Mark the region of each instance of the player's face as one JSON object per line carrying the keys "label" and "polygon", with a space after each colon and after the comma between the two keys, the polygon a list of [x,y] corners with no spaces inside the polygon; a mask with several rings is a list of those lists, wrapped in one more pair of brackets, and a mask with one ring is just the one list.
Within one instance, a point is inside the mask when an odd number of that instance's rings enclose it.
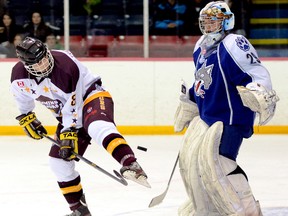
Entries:
{"label": "player's face", "polygon": [[49,65],[49,61],[48,56],[46,56],[42,58],[43,59],[39,61],[39,62],[32,65],[31,64],[32,69],[38,72],[45,72],[47,69]]}
{"label": "player's face", "polygon": [[202,25],[202,27],[205,33],[207,34],[212,33],[216,33],[220,31],[222,27],[222,20],[216,19],[215,21],[213,18],[207,17],[205,18],[200,20],[200,25]]}
{"label": "player's face", "polygon": [[21,43],[22,41],[22,37],[20,35],[16,35],[13,42],[15,47]]}
{"label": "player's face", "polygon": [[11,17],[7,15],[4,15],[3,18],[3,24],[8,27],[11,25],[12,21]]}
{"label": "player's face", "polygon": [[41,20],[41,15],[39,13],[35,12],[34,12],[32,16],[32,20],[33,24],[37,25],[40,24]]}
{"label": "player's face", "polygon": [[24,66],[29,73],[37,77],[46,77],[52,72],[54,65],[54,59],[51,53],[47,49],[46,54],[39,62],[32,64],[24,63]]}

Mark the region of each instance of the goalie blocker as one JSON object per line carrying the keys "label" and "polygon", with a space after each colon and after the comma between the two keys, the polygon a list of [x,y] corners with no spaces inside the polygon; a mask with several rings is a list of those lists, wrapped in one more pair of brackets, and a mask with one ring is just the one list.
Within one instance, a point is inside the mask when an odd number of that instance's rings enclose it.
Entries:
{"label": "goalie blocker", "polygon": [[179,104],[175,113],[174,118],[174,131],[176,132],[180,132],[184,130],[184,128],[188,127],[191,120],[195,117],[199,115],[199,111],[197,105],[189,99],[189,93],[187,90],[186,83],[182,80],[181,88],[181,92],[179,98]]}

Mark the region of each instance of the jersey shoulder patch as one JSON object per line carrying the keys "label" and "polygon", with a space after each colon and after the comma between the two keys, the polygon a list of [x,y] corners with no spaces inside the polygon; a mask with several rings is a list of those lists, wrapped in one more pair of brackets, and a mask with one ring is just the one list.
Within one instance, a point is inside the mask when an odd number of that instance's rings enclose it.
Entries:
{"label": "jersey shoulder patch", "polygon": [[236,62],[240,63],[257,64],[261,63],[258,57],[258,55],[255,49],[248,39],[242,35],[234,34],[229,34],[228,36],[224,38],[223,43],[224,47],[226,50]]}
{"label": "jersey shoulder patch", "polygon": [[251,50],[253,51],[255,50],[251,43],[249,42],[247,38],[242,35],[233,34],[229,34],[228,36],[224,38],[223,43],[227,50],[230,51],[231,54],[238,54],[239,56],[239,51],[241,51],[241,53],[245,53],[251,51]]}

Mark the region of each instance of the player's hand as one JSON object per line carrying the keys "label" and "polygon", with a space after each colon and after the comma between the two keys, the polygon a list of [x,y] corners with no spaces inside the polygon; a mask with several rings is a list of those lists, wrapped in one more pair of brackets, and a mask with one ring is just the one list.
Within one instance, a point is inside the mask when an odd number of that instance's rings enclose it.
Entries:
{"label": "player's hand", "polygon": [[72,153],[78,153],[78,137],[77,130],[73,128],[71,128],[71,129],[63,131],[64,132],[60,133],[60,145],[59,156],[65,160],[72,160],[76,158],[74,154]]}
{"label": "player's hand", "polygon": [[47,134],[47,130],[43,127],[41,123],[36,117],[35,113],[34,112],[30,112],[26,114],[22,114],[16,117],[16,118],[19,122],[20,126],[23,128],[26,135],[34,139],[38,140],[43,138],[42,134]]}

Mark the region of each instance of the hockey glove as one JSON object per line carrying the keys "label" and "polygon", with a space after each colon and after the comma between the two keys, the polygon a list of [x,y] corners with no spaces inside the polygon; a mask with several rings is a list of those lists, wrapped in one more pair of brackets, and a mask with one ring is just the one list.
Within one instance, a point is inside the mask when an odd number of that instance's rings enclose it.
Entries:
{"label": "hockey glove", "polygon": [[18,120],[21,127],[23,128],[26,135],[34,139],[39,140],[43,138],[44,137],[40,134],[47,134],[47,133],[46,129],[42,126],[41,122],[37,119],[35,113],[33,112],[28,112],[30,113],[20,115],[16,117],[16,120]]}
{"label": "hockey glove", "polygon": [[274,90],[268,91],[266,89],[263,85],[256,83],[253,82],[248,84],[247,83],[246,87],[242,86],[238,86],[236,87],[238,91],[244,106],[248,107],[249,108],[253,111],[258,113],[259,115],[259,125],[264,125],[270,121],[274,115],[276,107],[276,102],[279,101],[279,98]]}
{"label": "hockey glove", "polygon": [[78,139],[77,130],[73,128],[69,129],[71,130],[66,130],[61,133],[60,134],[60,145],[59,156],[65,160],[69,160],[68,161],[75,159],[77,157],[72,153],[78,153]]}

